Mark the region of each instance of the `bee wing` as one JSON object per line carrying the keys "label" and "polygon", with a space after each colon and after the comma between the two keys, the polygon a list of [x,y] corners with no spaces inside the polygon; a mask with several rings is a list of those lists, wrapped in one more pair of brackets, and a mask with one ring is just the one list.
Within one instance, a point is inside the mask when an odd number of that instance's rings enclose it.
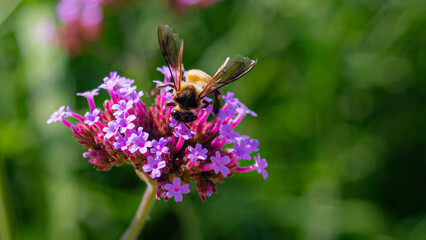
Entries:
{"label": "bee wing", "polygon": [[174,87],[177,92],[181,91],[180,90],[181,82],[183,79],[182,57],[183,53],[183,40],[179,39],[178,34],[173,33],[172,29],[167,25],[159,25],[158,30],[158,39],[161,51],[168,66],[172,77],[174,82]]}
{"label": "bee wing", "polygon": [[256,65],[257,61],[251,59],[247,57],[244,57],[238,54],[231,59],[228,57],[200,94],[200,99],[201,99],[208,95],[212,93],[216,90],[240,78],[246,74]]}

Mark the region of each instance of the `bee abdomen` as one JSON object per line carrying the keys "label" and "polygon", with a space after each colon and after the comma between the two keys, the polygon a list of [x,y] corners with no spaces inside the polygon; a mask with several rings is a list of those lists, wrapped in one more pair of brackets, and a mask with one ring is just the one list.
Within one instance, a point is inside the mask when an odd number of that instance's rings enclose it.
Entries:
{"label": "bee abdomen", "polygon": [[187,85],[189,86],[185,86],[181,91],[180,95],[174,99],[178,104],[179,102],[180,107],[187,110],[197,108],[199,104],[198,100],[197,102],[197,97],[196,90],[193,86]]}

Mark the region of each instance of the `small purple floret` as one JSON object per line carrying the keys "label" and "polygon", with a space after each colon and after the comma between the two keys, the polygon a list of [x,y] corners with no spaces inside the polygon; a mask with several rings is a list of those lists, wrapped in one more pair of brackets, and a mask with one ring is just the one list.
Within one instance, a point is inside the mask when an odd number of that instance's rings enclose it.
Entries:
{"label": "small purple floret", "polygon": [[143,171],[146,172],[151,172],[151,178],[153,179],[157,178],[161,176],[161,172],[160,170],[166,166],[166,162],[161,160],[161,159],[162,158],[158,157],[153,158],[152,156],[148,156],[147,159],[148,163],[147,164],[143,166]]}
{"label": "small purple floret", "polygon": [[127,143],[129,136],[130,135],[127,135],[123,137],[120,135],[119,134],[116,138],[116,142],[113,143],[114,150],[115,149],[120,149],[124,151],[124,150],[128,149]]}
{"label": "small purple floret", "polygon": [[256,162],[255,166],[258,173],[263,175],[263,177],[265,180],[268,176],[268,174],[266,170],[265,169],[268,165],[266,160],[265,159],[261,159],[260,154],[257,155],[259,156],[255,156],[254,159]]}
{"label": "small purple floret", "polygon": [[258,147],[259,145],[259,144],[258,140],[254,139],[250,139],[250,137],[246,136],[241,136],[243,137],[236,138],[236,142],[234,143],[233,152],[237,157],[241,159],[250,160],[251,158],[250,154],[254,151],[258,151],[257,145]]}
{"label": "small purple floret", "polygon": [[189,149],[190,154],[188,154],[187,158],[191,160],[193,162],[197,161],[198,159],[201,160],[206,160],[208,151],[205,147],[204,149],[201,144],[197,143],[195,147],[195,148],[191,146],[188,146],[188,151]]}
{"label": "small purple floret", "polygon": [[90,126],[94,124],[99,121],[99,116],[98,116],[100,112],[100,109],[97,108],[92,111],[94,112],[86,112],[85,117],[84,123],[89,125]]}
{"label": "small purple floret", "polygon": [[240,134],[237,132],[233,132],[233,128],[231,126],[224,124],[220,127],[219,131],[220,135],[225,139],[226,143],[231,143],[236,141],[236,139],[240,137]]}
{"label": "small purple floret", "polygon": [[177,137],[181,137],[186,140],[193,138],[193,136],[196,132],[194,130],[190,130],[185,124],[181,123],[179,123],[175,128],[173,134],[174,135]]}
{"label": "small purple floret", "polygon": [[148,141],[149,134],[145,132],[143,132],[143,128],[141,127],[139,127],[137,131],[135,130],[130,131],[132,132],[132,133],[129,138],[127,144],[128,145],[133,144],[128,148],[131,153],[138,151],[143,154],[147,152],[148,151],[148,147],[151,147],[151,143],[152,142]]}
{"label": "small purple floret", "polygon": [[181,202],[183,198],[182,197],[182,193],[184,193],[185,194],[190,192],[188,184],[181,185],[181,180],[179,177],[175,177],[173,180],[173,184],[167,184],[162,188],[167,191],[166,197],[170,198],[174,197],[176,202]]}
{"label": "small purple floret", "polygon": [[109,123],[108,121],[108,126],[103,128],[103,130],[106,134],[105,133],[105,138],[109,139],[110,138],[116,133],[119,127],[117,122],[115,121],[110,121]]}
{"label": "small purple floret", "polygon": [[231,162],[230,158],[227,156],[221,157],[221,153],[218,151],[216,151],[215,157],[213,156],[212,155],[211,160],[213,163],[214,164],[213,169],[217,175],[217,173],[221,172],[224,177],[227,177],[228,174],[230,174],[230,169],[227,167],[225,165]]}
{"label": "small purple floret", "polygon": [[116,104],[112,105],[111,109],[115,110],[114,115],[115,116],[119,116],[127,112],[127,111],[133,107],[133,102],[131,101],[120,100],[119,104]]}
{"label": "small purple floret", "polygon": [[64,116],[65,112],[64,113],[65,106],[61,106],[57,111],[55,111],[47,121],[47,124],[50,124],[54,122],[60,121]]}
{"label": "small purple floret", "polygon": [[154,140],[151,141],[151,146],[152,146],[150,150],[151,153],[157,155],[155,156],[160,156],[163,154],[167,154],[169,149],[166,145],[169,141],[169,139],[162,137],[158,140],[160,141]]}
{"label": "small purple floret", "polygon": [[120,131],[121,133],[125,133],[128,130],[130,130],[134,128],[136,126],[131,122],[136,119],[136,116],[134,115],[130,115],[127,117],[124,116],[124,113],[123,113],[118,117],[117,122],[119,128],[120,126]]}

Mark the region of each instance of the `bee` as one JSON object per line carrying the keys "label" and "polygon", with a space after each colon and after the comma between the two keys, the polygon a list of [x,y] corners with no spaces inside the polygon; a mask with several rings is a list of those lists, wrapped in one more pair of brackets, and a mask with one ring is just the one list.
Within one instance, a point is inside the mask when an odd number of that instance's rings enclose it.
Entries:
{"label": "bee", "polygon": [[225,62],[221,65],[213,77],[201,70],[194,69],[186,72],[186,76],[184,76],[182,63],[183,49],[183,40],[179,39],[178,34],[173,33],[171,28],[167,25],[159,25],[158,30],[158,39],[161,51],[167,64],[174,82],[158,86],[161,87],[169,86],[173,88],[173,102],[169,102],[167,106],[174,106],[171,113],[172,118],[179,122],[188,123],[195,121],[198,117],[192,111],[208,106],[208,102],[204,100],[205,97],[212,94],[214,95],[213,104],[213,111],[216,116],[220,107],[220,100],[223,93],[220,88],[240,78],[246,74],[256,65],[257,61],[242,56],[238,54],[231,58],[226,58]]}

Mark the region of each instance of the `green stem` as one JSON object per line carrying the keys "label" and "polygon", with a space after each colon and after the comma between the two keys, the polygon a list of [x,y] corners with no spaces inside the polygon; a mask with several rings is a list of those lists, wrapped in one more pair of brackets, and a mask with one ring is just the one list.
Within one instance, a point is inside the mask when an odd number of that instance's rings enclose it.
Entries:
{"label": "green stem", "polygon": [[156,192],[156,187],[154,183],[146,176],[142,173],[136,170],[137,175],[144,181],[147,183],[147,187],[143,196],[141,202],[134,218],[131,224],[122,236],[120,240],[136,240],[139,235],[144,225],[153,206],[155,200]]}
{"label": "green stem", "polygon": [[10,193],[7,182],[7,179],[5,175],[4,167],[3,163],[3,159],[0,155],[0,239],[9,240],[14,239],[14,234],[11,220],[12,216],[12,207],[11,202],[9,197]]}

